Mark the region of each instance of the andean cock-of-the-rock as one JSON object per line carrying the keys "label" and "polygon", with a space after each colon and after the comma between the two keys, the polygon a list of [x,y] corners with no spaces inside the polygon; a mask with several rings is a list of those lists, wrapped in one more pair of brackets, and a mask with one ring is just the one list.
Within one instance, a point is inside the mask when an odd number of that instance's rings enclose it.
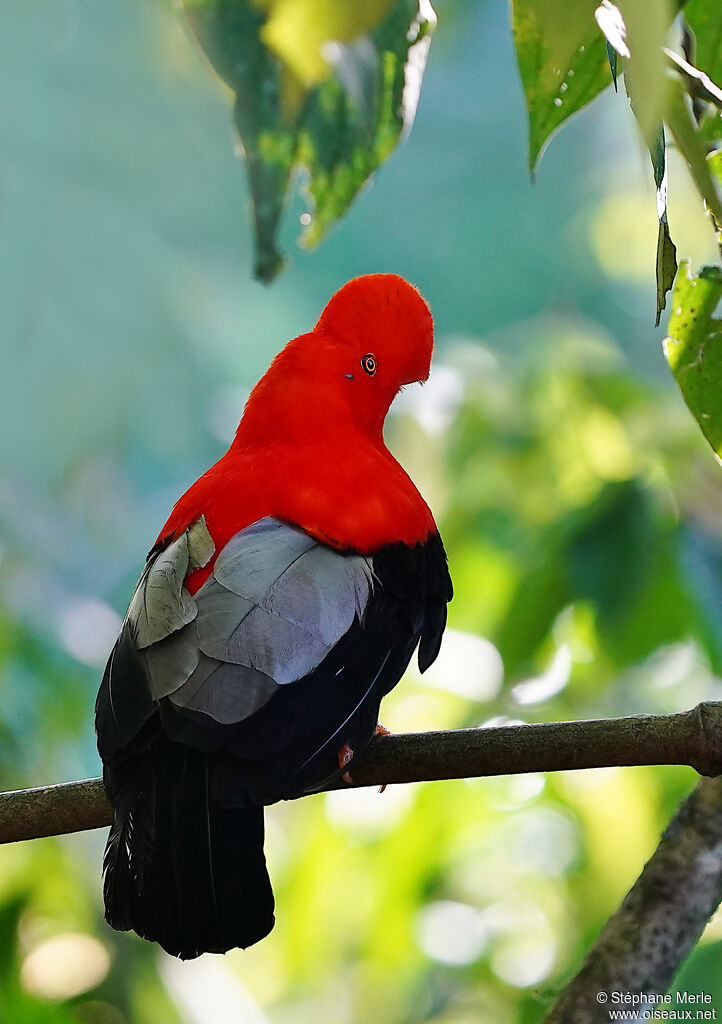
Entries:
{"label": "andean cock-of-the-rock", "polygon": [[229,451],[181,496],[149,554],[103,678],[96,704],[96,727],[106,790],[115,812],[103,862],[106,921],[118,930],[133,930],[183,959],[250,945],[265,937],[274,925],[274,898],[264,859],[264,805],[321,789],[369,745],[377,726],[380,700],[399,680],[416,650],[422,672],[437,658],[452,589],[445,552],[431,512],[410,478],[385,445],[382,431],[389,406],[402,386],[428,378],[433,344],[433,317],[419,292],[396,274],[354,278],[333,296],[313,330],[287,343],[252,392]]}

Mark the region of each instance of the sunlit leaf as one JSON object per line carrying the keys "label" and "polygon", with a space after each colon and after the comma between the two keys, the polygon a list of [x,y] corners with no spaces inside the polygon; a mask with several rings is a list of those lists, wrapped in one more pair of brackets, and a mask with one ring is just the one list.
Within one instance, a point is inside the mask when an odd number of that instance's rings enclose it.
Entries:
{"label": "sunlit leaf", "polygon": [[343,215],[370,175],[383,163],[413,121],[435,16],[428,0],[377,0],[365,5],[307,0],[182,0],[190,22],[213,67],[235,94],[234,117],[247,162],[256,239],[256,275],[270,282],[284,266],[277,238],[293,169],[301,164],[309,173],[308,193],[314,205],[303,241],[308,247],[318,244],[334,221]]}
{"label": "sunlit leaf", "polygon": [[512,23],[517,59],[527,104],[529,127],[529,167],[534,170],[547,139],[565,120],[592,100],[611,81],[604,38],[595,21],[596,0],[560,3],[555,0],[512,0]]}
{"label": "sunlit leaf", "polygon": [[678,82],[668,95],[665,120],[679,150],[687,163],[696,187],[716,225],[722,225],[722,195],[717,166],[714,161],[709,161],[709,147],[704,135],[699,129],[689,104],[682,83]]}
{"label": "sunlit leaf", "polygon": [[315,213],[302,240],[308,247],[318,244],[334,221],[344,213],[365,181],[390,155],[402,135],[410,130],[415,116],[421,82],[435,19],[433,11],[425,0],[398,0],[371,33],[349,44],[334,44],[331,54],[333,73],[321,87],[311,94],[303,119],[299,159],[310,171],[310,193],[314,201]]}
{"label": "sunlit leaf", "polygon": [[[610,46],[613,50],[624,58],[628,58],[630,54],[626,41],[626,27],[619,8],[608,0],[603,0],[595,12],[595,18],[608,43],[608,51]],[[612,69],[614,75],[616,66]]]}
{"label": "sunlit leaf", "polygon": [[645,0],[644,4],[635,0],[620,0],[619,6],[625,29],[625,37],[629,52],[624,68],[625,86],[643,137],[649,149],[653,150],[664,111],[666,83],[666,69],[663,48],[670,23],[679,6],[680,0]]}
{"label": "sunlit leaf", "polygon": [[672,286],[677,269],[676,248],[670,236],[667,213],[667,191],[666,142],[663,122],[657,118],[660,97],[663,93],[663,67],[661,46],[667,19],[667,5],[665,0],[655,0],[646,7],[641,18],[637,8],[630,8],[631,24],[630,38],[632,51],[627,43],[627,28],[624,17],[619,8],[608,0],[604,0],[594,15],[607,41],[607,49],[619,54],[628,59],[625,68],[625,86],[632,108],[650,152],[655,182],[659,225],[656,258],[656,326],[666,303],[666,294]]}
{"label": "sunlit leaf", "polygon": [[704,267],[696,277],[689,275],[687,261],[683,261],[680,267],[674,289],[667,337],[664,342],[664,352],[686,402],[695,417],[705,436],[718,456],[722,456],[722,321],[712,317],[722,296],[722,269],[714,266]]}

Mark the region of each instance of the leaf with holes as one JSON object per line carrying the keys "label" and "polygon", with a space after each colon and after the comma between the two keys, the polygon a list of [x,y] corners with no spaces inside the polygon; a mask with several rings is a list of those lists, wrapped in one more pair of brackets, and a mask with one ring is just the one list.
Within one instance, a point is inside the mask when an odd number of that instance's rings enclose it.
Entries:
{"label": "leaf with holes", "polygon": [[668,335],[663,344],[665,355],[687,404],[716,454],[722,458],[722,321],[714,318],[713,314],[722,297],[722,267],[705,266],[696,277],[688,275],[688,261],[681,262],[674,289]]}

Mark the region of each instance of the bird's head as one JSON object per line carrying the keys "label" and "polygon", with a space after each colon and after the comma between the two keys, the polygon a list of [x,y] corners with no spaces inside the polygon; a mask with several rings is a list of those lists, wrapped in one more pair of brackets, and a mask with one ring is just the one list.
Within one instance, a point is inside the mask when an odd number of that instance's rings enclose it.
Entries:
{"label": "bird's head", "polygon": [[[428,379],[433,345],[433,322],[429,307],[416,289],[396,274],[374,274],[354,278],[335,293],[324,309],[313,331],[289,342],[251,394],[239,432],[244,437],[264,435],[274,426],[289,434],[307,435],[352,423],[370,434],[379,435],[391,402],[403,385]],[[272,408],[276,419],[268,420]]]}
{"label": "bird's head", "polygon": [[341,360],[348,368],[345,372],[360,379],[375,378],[377,384],[397,392],[402,385],[428,379],[433,345],[433,322],[429,307],[416,289],[397,274],[374,274],[354,278],[338,290],[327,304],[315,328],[316,333],[332,340],[338,349]]}

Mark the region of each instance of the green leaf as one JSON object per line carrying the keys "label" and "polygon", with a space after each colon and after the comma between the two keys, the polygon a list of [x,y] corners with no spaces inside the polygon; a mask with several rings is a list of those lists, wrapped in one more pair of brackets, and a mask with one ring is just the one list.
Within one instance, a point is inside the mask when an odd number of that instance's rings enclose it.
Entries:
{"label": "green leaf", "polygon": [[661,314],[666,305],[666,296],[673,285],[677,269],[676,248],[670,236],[666,215],[664,219],[660,219],[659,226],[656,259],[656,313],[655,326],[659,326]]}
{"label": "green leaf", "polygon": [[665,120],[680,152],[689,165],[689,169],[696,186],[716,224],[722,224],[722,192],[719,187],[714,167],[708,160],[706,140],[697,125],[684,93],[682,82],[676,82],[676,88],[669,89],[665,116]]}
{"label": "green leaf", "polygon": [[344,214],[363,185],[387,157],[412,124],[435,15],[427,0],[375,0],[363,5],[344,3],[319,5],[315,0],[182,0],[188,18],[214,69],[235,94],[234,117],[247,162],[256,240],[256,276],[270,282],[284,266],[276,241],[294,167],[304,165],[310,176],[308,191],[314,205],[314,215],[302,240],[308,246],[318,244],[334,221]]}
{"label": "green leaf", "polygon": [[559,613],[574,598],[564,571],[560,550],[543,552],[541,564],[533,567],[522,576],[510,605],[509,611],[493,639],[502,657],[508,676],[513,677],[523,668],[531,665],[533,656],[552,628],[554,620]]}
{"label": "green leaf", "polygon": [[618,56],[617,52],[611,44],[607,41],[606,46],[606,50],[613,82],[615,92],[618,91],[617,81],[618,73]]}
{"label": "green leaf", "polygon": [[526,99],[529,125],[529,166],[533,172],[545,144],[553,132],[569,117],[588,103],[611,82],[605,42],[595,20],[596,0],[577,0],[561,3],[556,0],[512,0],[512,26],[518,64]]}
{"label": "green leaf", "polygon": [[594,503],[590,505],[572,537],[565,555],[571,592],[582,599],[590,601],[597,608],[600,619],[607,625],[619,626],[635,597],[635,591],[643,586],[650,567],[652,552],[649,542],[652,532],[647,498],[635,480],[607,485]]}
{"label": "green leaf", "polygon": [[625,86],[633,112],[649,149],[654,174],[659,224],[656,258],[656,314],[655,327],[659,325],[661,314],[666,304],[666,294],[672,286],[677,269],[676,250],[669,231],[667,212],[667,187],[666,144],[664,126],[659,117],[659,97],[663,95],[664,73],[661,47],[669,13],[665,0],[653,0],[642,10],[625,5],[632,18],[629,34],[630,45],[627,44],[628,31],[623,14],[610,0],[603,0],[595,15],[599,26],[607,40],[607,49],[620,54],[628,60],[625,66]]}
{"label": "green leaf", "polygon": [[722,19],[719,0],[689,0],[684,9],[685,20],[695,37],[694,59],[690,61],[698,68],[707,73],[712,80],[718,84],[722,81]]}
{"label": "green leaf", "polygon": [[666,172],[666,144],[664,126],[660,121],[650,148],[650,156],[652,163],[654,177],[658,201],[661,199],[663,207],[666,211],[666,190],[660,198],[660,192],[664,187]]}
{"label": "green leaf", "polygon": [[677,269],[676,248],[670,236],[667,215],[667,184],[666,161],[666,146],[664,125],[660,122],[650,150],[657,196],[657,206],[659,225],[656,258],[656,315],[655,326],[659,325],[661,314],[666,304],[666,295],[673,285]]}
{"label": "green leaf", "polygon": [[414,89],[414,74],[418,75],[419,86],[435,20],[429,4],[415,0],[401,0],[391,6],[387,16],[363,39],[347,45],[334,44],[334,73],[310,97],[304,114],[299,159],[311,173],[309,190],[315,204],[315,215],[302,239],[308,248],[317,245],[335,220],[343,215],[366,180],[391,154],[403,133],[408,132],[413,122],[418,98],[418,87]]}
{"label": "green leaf", "polygon": [[255,272],[260,279],[269,281],[282,269],[283,261],[276,245],[276,238],[297,144],[297,128],[292,119],[284,116],[283,99],[282,64],[260,40],[265,15],[245,0],[184,0],[184,9],[203,49],[217,73],[235,94],[234,118],[243,145],[248,169],[257,253]]}
{"label": "green leaf", "polygon": [[662,48],[672,19],[679,5],[679,0],[620,0],[620,15],[629,55],[624,68],[626,90],[632,104],[634,114],[648,148],[652,150],[659,132],[659,124],[663,117],[666,83],[666,66]]}
{"label": "green leaf", "polygon": [[[717,86],[722,85],[722,19],[718,0],[690,0],[684,7],[685,49],[685,59],[700,73],[707,76]],[[693,80],[687,79],[687,85],[692,97],[693,106],[703,141],[710,147],[722,141],[722,112],[699,87]]]}
{"label": "green leaf", "polygon": [[722,111],[712,107],[708,106],[706,114],[701,121],[699,129],[703,142],[709,147],[714,148],[722,145]]}
{"label": "green leaf", "polygon": [[[718,149],[708,154],[706,161],[712,178],[717,181],[719,191],[722,192],[722,149]],[[717,243],[722,254],[722,222],[710,210],[710,214],[717,236]]]}
{"label": "green leaf", "polygon": [[668,335],[663,344],[665,355],[687,404],[717,456],[722,456],[722,321],[712,317],[722,296],[722,268],[714,266],[704,267],[696,278],[688,274],[688,261],[681,262],[674,289]]}

